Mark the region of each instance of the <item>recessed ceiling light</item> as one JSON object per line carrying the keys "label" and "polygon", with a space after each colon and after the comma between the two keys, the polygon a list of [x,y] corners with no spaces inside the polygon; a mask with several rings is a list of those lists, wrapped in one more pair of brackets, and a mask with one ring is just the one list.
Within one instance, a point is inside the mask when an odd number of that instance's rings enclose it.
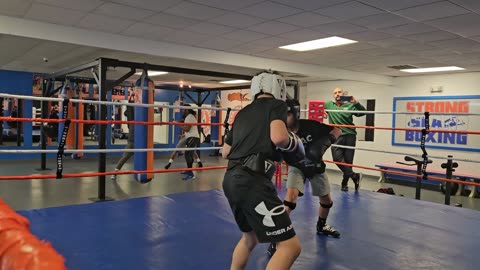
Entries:
{"label": "recessed ceiling light", "polygon": [[[152,77],[155,76],[163,75],[168,74],[168,72],[158,71],[148,71],[148,76]],[[143,71],[142,72],[138,72],[134,74],[136,75],[142,75]]]}
{"label": "recessed ceiling light", "polygon": [[350,44],[358,42],[356,41],[339,37],[335,36],[331,37],[315,40],[299,43],[283,46],[279,48],[297,51],[306,51],[313,50],[330,47],[345,45]]}
{"label": "recessed ceiling light", "polygon": [[229,81],[222,81],[219,83],[226,84],[235,84],[244,83],[251,82],[247,80],[231,80]]}
{"label": "recessed ceiling light", "polygon": [[424,73],[433,72],[452,71],[456,71],[463,70],[465,69],[460,67],[454,66],[448,66],[444,67],[437,67],[423,68],[405,69],[399,70],[403,72],[414,73]]}

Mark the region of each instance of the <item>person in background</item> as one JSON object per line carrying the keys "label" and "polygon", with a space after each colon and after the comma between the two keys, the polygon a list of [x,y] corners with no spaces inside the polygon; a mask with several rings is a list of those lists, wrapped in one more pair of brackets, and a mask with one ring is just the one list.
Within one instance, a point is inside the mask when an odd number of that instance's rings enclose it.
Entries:
{"label": "person in background", "polygon": [[[353,96],[345,96],[342,88],[335,88],[333,92],[334,101],[327,101],[325,104],[325,110],[337,110],[360,111],[366,111],[365,107],[358,102]],[[337,165],[338,167],[343,173],[343,177],[341,185],[341,191],[348,191],[348,184],[349,178],[353,180],[355,186],[355,190],[358,191],[362,177],[362,173],[354,173],[352,166]],[[330,124],[349,125],[354,125],[353,120],[353,116],[360,117],[365,115],[364,113],[338,112],[327,112],[328,118]],[[353,164],[355,150],[331,146],[332,157],[335,162],[340,162],[349,164]],[[354,147],[356,144],[356,137],[357,133],[354,127],[341,127],[342,134],[334,144]]]}
{"label": "person in background", "polygon": [[[128,127],[128,134],[127,143],[125,149],[133,149],[134,147],[134,124],[129,124]],[[134,154],[133,152],[124,152],[122,156],[118,162],[116,166],[115,171],[120,171],[123,166]],[[132,106],[127,106],[125,113],[124,111],[124,116],[126,117],[127,121],[134,121],[134,107]],[[129,89],[129,92],[128,103],[135,103],[135,94],[133,90],[134,89]],[[117,175],[112,175],[111,179],[116,181]]]}

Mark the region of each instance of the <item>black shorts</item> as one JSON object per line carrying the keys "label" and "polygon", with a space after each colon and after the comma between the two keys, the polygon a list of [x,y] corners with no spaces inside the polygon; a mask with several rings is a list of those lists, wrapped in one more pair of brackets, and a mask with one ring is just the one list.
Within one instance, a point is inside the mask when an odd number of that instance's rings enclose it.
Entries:
{"label": "black shorts", "polygon": [[285,241],[295,236],[295,232],[288,214],[285,210],[283,203],[280,199],[272,182],[267,177],[244,170],[241,166],[228,170],[225,175],[223,183],[224,192],[228,200],[237,224],[242,232],[249,232],[254,231],[260,243]]}
{"label": "black shorts", "polygon": [[185,146],[188,148],[192,148],[197,147],[200,145],[200,138],[196,137],[188,137],[190,138],[186,138]]}

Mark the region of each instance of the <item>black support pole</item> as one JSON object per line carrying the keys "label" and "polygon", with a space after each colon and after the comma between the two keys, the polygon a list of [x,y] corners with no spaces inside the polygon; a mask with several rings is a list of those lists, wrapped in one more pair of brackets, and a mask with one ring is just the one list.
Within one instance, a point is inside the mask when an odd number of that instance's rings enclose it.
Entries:
{"label": "black support pole", "polygon": [[[45,136],[44,127],[44,123],[41,123],[41,129],[40,127],[41,133],[41,148],[42,150],[46,150],[47,146],[47,136]],[[41,116],[44,120],[48,118],[48,101],[41,101]],[[42,87],[42,96],[44,97],[48,96],[48,92],[50,91],[49,87],[50,85],[47,80],[43,80]],[[46,153],[41,153],[41,166],[39,170],[48,170],[46,167]]]}
{"label": "black support pole", "polygon": [[[107,83],[106,81],[107,65],[104,65],[101,60],[98,66],[99,74],[99,101],[107,101]],[[98,202],[101,202],[111,200],[113,199],[106,196],[106,176],[102,175],[98,177],[98,197],[91,200]],[[107,125],[103,124],[99,126],[99,140],[98,138],[99,150],[106,149],[106,131]],[[106,172],[106,153],[99,153],[98,168],[98,172],[102,173]],[[107,108],[105,104],[99,104],[100,120],[107,120]]]}

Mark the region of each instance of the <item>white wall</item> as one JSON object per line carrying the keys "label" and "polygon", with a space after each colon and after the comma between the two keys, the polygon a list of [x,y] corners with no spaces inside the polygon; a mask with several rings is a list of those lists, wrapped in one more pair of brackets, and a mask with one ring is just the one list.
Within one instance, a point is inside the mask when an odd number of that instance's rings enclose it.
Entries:
{"label": "white wall", "polygon": [[[439,96],[456,95],[480,95],[480,73],[464,73],[460,74],[399,77],[393,80],[394,84],[390,86],[351,81],[337,81],[315,82],[307,83],[306,103],[309,100],[332,100],[332,92],[335,87],[340,87],[347,91],[357,99],[376,99],[376,111],[393,111],[393,97],[412,96],[430,96],[435,95]],[[393,146],[391,141],[393,137],[391,131],[375,130],[375,135],[374,142],[357,141],[357,147],[413,154],[421,154],[421,148],[411,147]],[[397,161],[403,161],[403,155],[377,153],[357,150],[355,156],[354,164],[372,167],[376,164],[385,163],[394,163]],[[453,155],[453,157],[468,159],[480,160],[480,152],[459,151],[430,149],[426,148],[430,156],[445,156],[445,159],[433,159],[434,163],[430,167],[440,169],[440,164],[446,162],[446,155]],[[392,127],[392,115],[375,114],[375,126],[382,127]],[[465,171],[476,174],[480,174],[480,164],[476,163],[463,162],[459,162],[459,166],[458,171]],[[433,94],[429,91],[432,86],[436,87],[442,86],[444,92]],[[379,173],[374,171],[358,169],[357,171],[372,175],[379,175]],[[331,152],[325,153],[325,159],[331,159]],[[334,165],[328,164],[328,168],[337,169]]]}

